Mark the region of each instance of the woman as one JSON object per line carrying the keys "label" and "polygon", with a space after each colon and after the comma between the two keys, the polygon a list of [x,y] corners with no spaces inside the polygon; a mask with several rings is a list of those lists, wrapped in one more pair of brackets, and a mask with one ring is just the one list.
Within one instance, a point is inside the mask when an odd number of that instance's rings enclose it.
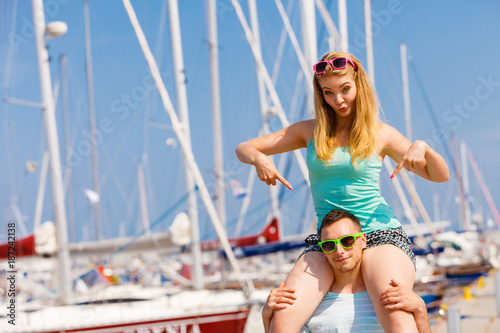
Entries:
{"label": "woman", "polygon": [[[383,159],[388,156],[398,163],[391,179],[404,167],[422,177],[435,182],[443,182],[449,180],[449,171],[444,159],[425,142],[418,140],[412,143],[394,128],[381,122],[378,115],[376,94],[360,62],[350,53],[332,52],[325,55],[314,67],[314,86],[316,119],[298,122],[277,132],[242,143],[236,149],[236,154],[241,161],[255,166],[259,179],[269,185],[275,185],[278,180],[290,189],[291,185],[278,171],[268,156],[307,147],[307,162],[312,195],[319,223],[331,209],[341,209],[351,212],[361,220],[363,230],[367,235],[367,249],[363,252],[362,270],[365,284],[375,306],[377,316],[386,332],[417,332],[415,321],[411,314],[402,310],[388,310],[380,304],[380,294],[389,287],[392,277],[412,289],[415,274],[414,257],[409,240],[392,210],[380,195],[378,181]],[[328,291],[334,278],[332,271],[317,245],[317,237],[310,236],[306,241],[309,245],[297,262],[285,282],[287,287],[295,290],[297,301],[286,309],[275,311],[271,330],[275,332],[298,332]]]}

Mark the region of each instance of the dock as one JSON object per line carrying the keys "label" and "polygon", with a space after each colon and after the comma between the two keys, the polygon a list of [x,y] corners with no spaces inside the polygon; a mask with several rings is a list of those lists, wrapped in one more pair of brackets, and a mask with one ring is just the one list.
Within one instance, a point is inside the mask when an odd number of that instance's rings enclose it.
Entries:
{"label": "dock", "polygon": [[[465,287],[462,294],[451,298],[443,302],[441,306],[440,313],[444,315],[432,314],[430,316],[431,329],[433,333],[461,333],[475,332],[479,333],[488,332],[500,332],[500,295],[500,270],[496,269],[496,271],[492,269],[487,275],[480,278],[471,284]],[[495,292],[495,284],[498,290]],[[497,292],[499,296],[495,296]]]}
{"label": "dock", "polygon": [[[497,305],[495,290],[495,270],[492,269],[487,275],[481,277],[472,283],[464,287],[457,287],[457,291],[444,298],[439,311],[429,314],[432,333],[496,333],[500,332],[500,304]],[[261,304],[256,303],[252,308],[248,318],[244,333],[257,333],[264,332],[261,316]],[[497,277],[498,292],[500,293],[500,270],[496,269]],[[261,302],[265,300],[269,291],[267,289],[264,294],[259,294]]]}

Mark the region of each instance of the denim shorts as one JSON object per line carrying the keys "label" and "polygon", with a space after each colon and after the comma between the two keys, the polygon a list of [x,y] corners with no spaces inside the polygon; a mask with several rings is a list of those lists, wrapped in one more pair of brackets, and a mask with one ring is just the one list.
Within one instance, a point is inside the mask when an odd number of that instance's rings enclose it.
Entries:
{"label": "denim shorts", "polygon": [[[416,258],[414,253],[411,247],[411,242],[402,227],[397,228],[377,230],[367,235],[367,248],[372,248],[377,246],[386,244],[390,244],[394,245],[399,248],[409,256],[412,261],[416,271]],[[304,253],[312,251],[317,251],[322,252],[318,244],[319,240],[319,234],[311,234],[304,240],[307,246],[304,250],[299,257],[300,258]]]}

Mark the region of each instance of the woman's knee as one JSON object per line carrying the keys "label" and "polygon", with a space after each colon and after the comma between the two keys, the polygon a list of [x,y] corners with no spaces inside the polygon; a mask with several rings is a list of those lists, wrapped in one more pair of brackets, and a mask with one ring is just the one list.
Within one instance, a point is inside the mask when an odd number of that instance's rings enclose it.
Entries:
{"label": "woman's knee", "polygon": [[392,278],[396,279],[405,285],[411,288],[414,282],[415,272],[412,260],[402,250],[395,246],[390,244],[379,246],[365,250],[363,254],[362,268],[363,276],[365,279],[365,284],[376,287],[380,292],[387,288]]}
{"label": "woman's knee", "polygon": [[285,281],[285,286],[291,288],[295,289],[296,301],[285,309],[275,311],[272,319],[271,332],[292,332],[299,331],[312,314],[321,301],[329,290],[334,278],[333,272],[328,262],[322,254],[318,252],[308,252],[303,255],[299,259]]}
{"label": "woman's knee", "polygon": [[291,272],[289,274],[285,282],[287,287],[294,288],[302,288],[306,287],[308,288],[316,286],[326,294],[326,293],[333,282],[334,276],[332,269],[327,260],[321,252],[307,252],[299,258]]}

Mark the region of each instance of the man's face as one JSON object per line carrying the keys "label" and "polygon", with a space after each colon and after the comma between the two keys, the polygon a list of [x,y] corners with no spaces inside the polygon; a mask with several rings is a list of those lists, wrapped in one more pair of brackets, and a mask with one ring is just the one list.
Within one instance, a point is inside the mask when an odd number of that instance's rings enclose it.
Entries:
{"label": "man's face", "polygon": [[[351,271],[359,266],[361,261],[362,251],[366,246],[366,235],[363,232],[363,236],[357,238],[354,247],[345,250],[338,242],[335,251],[328,253],[323,253],[330,263],[330,265],[335,269],[342,273],[346,273]],[[353,222],[350,219],[344,218],[322,229],[321,234],[321,240],[338,239],[348,235],[358,234],[360,231],[355,226]]]}

